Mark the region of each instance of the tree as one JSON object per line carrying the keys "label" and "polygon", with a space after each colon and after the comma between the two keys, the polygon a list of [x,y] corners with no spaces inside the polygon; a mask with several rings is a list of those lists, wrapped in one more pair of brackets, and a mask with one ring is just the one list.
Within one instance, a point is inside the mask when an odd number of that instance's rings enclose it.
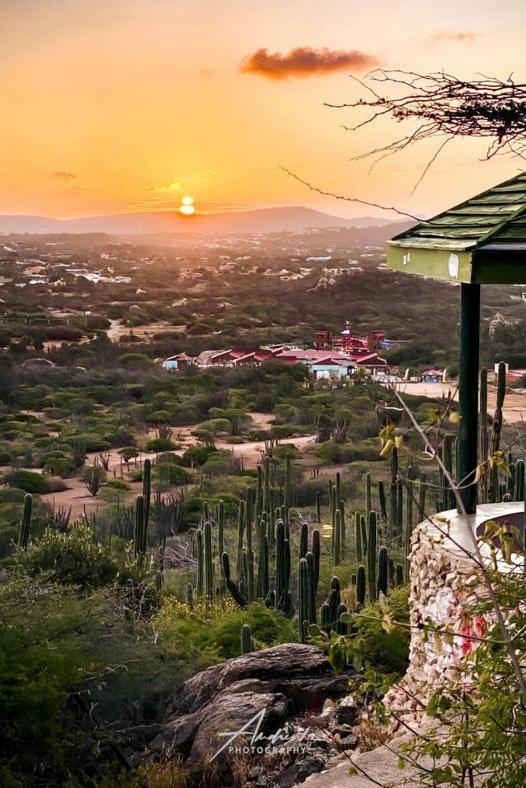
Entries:
{"label": "tree", "polygon": [[[367,94],[347,103],[325,105],[337,109],[349,109],[357,112],[365,109],[368,113],[351,125],[343,126],[347,131],[356,132],[369,126],[381,118],[389,117],[398,123],[412,123],[412,127],[392,141],[356,155],[353,160],[373,158],[373,165],[385,158],[399,152],[420,141],[438,139],[437,148],[415,183],[414,191],[443,150],[452,141],[459,137],[483,139],[487,141],[486,157],[487,161],[500,153],[510,153],[522,158],[526,153],[526,84],[515,82],[511,75],[505,80],[492,76],[481,76],[468,81],[444,72],[422,74],[410,71],[377,69],[373,71],[363,80],[354,78]],[[389,206],[367,201],[355,196],[340,195],[325,191],[284,168],[283,170],[312,190],[324,195],[390,211],[417,221],[422,219],[393,206]]]}

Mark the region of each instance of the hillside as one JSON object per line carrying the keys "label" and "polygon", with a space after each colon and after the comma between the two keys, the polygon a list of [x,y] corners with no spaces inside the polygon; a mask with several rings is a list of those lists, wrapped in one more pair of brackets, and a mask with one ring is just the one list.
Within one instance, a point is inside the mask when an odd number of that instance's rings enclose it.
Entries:
{"label": "hillside", "polygon": [[0,215],[0,233],[105,233],[116,235],[166,233],[203,234],[228,233],[264,233],[284,231],[299,231],[311,228],[327,228],[332,227],[357,228],[374,227],[390,224],[386,219],[370,217],[344,218],[301,206],[286,206],[271,208],[263,208],[247,211],[224,212],[213,214],[198,214],[192,217],[184,217],[176,211],[142,212],[94,216],[64,220],[33,215]]}

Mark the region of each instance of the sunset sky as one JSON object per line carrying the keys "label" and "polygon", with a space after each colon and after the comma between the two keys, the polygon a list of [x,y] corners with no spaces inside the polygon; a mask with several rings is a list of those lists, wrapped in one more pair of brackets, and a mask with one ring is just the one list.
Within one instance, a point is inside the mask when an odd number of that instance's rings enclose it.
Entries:
{"label": "sunset sky", "polygon": [[446,151],[413,196],[414,181],[436,146],[423,145],[383,162],[369,174],[369,162],[352,162],[349,157],[400,136],[400,128],[390,121],[353,135],[340,128],[357,116],[322,106],[324,101],[337,103],[357,98],[359,89],[348,74],[362,75],[373,65],[421,71],[445,70],[467,78],[479,72],[526,81],[526,3],[522,0],[441,0],[437,2],[409,0],[148,0],[1,0],[0,143],[0,213],[29,213],[60,217],[145,210],[177,209],[183,195],[193,195],[198,211],[218,211],[270,205],[303,204],[344,216],[379,214],[374,210],[317,196],[282,172],[281,164],[323,188],[423,213],[432,213],[519,172],[521,160],[503,157],[488,163],[479,161],[484,148],[470,141],[458,141]]}

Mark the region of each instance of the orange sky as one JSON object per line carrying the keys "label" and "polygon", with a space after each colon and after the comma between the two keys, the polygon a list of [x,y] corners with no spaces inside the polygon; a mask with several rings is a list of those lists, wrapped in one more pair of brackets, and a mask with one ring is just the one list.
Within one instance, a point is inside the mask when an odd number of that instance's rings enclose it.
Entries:
{"label": "orange sky", "polygon": [[33,213],[60,217],[178,207],[183,194],[194,195],[198,210],[213,210],[281,204],[305,204],[344,216],[379,212],[314,195],[278,169],[281,164],[322,187],[419,212],[437,211],[520,170],[521,160],[502,157],[487,164],[479,161],[483,149],[477,143],[460,141],[449,147],[413,197],[410,190],[433,149],[424,144],[382,163],[369,175],[369,163],[348,161],[352,155],[400,136],[400,129],[390,121],[352,136],[340,127],[352,116],[323,106],[323,101],[340,102],[356,97],[357,88],[347,74],[359,56],[344,70],[278,79],[239,70],[242,61],[261,48],[284,54],[297,47],[354,51],[387,66],[426,71],[444,69],[465,77],[480,72],[526,80],[526,4],[520,0],[441,0],[437,2],[375,0],[200,0],[0,0],[0,27],[2,34],[0,85],[0,213]]}

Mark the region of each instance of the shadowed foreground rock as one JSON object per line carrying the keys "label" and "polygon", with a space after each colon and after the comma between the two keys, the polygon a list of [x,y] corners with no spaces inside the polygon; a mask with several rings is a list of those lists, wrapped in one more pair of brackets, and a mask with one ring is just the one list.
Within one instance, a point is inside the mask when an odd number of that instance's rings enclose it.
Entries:
{"label": "shadowed foreground rock", "polygon": [[[284,726],[293,716],[306,710],[313,711],[320,710],[325,699],[343,696],[347,691],[349,674],[335,675],[324,653],[318,647],[302,644],[286,644],[238,657],[199,673],[184,683],[169,705],[165,723],[160,733],[152,743],[150,749],[154,751],[164,748],[176,750],[185,757],[187,765],[208,761],[226,740],[218,735],[222,731],[237,731],[250,721],[258,712],[264,711],[262,733],[272,733]],[[249,741],[240,737],[235,744],[243,745]]]}

